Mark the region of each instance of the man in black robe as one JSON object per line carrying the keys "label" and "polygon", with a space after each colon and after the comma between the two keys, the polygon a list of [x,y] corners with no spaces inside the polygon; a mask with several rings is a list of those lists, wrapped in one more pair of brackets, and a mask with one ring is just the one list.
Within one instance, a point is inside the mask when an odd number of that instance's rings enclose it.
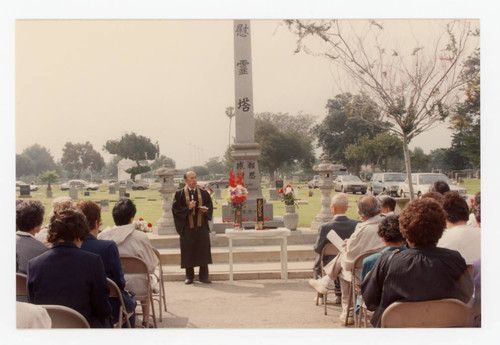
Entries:
{"label": "man in black robe", "polygon": [[181,259],[181,268],[185,268],[186,274],[185,284],[192,284],[194,279],[194,267],[199,266],[199,282],[210,284],[208,265],[212,263],[211,250],[208,221],[212,219],[213,207],[211,197],[207,191],[197,186],[197,177],[194,171],[189,171],[184,174],[185,187],[177,191],[174,197],[172,209],[176,230],[180,237]]}

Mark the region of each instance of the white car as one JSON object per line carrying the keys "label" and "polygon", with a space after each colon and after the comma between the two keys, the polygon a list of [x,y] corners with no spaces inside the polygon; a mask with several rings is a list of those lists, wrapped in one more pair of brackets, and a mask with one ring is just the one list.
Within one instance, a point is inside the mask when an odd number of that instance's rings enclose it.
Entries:
{"label": "white car", "polygon": [[354,194],[358,193],[365,194],[367,190],[367,186],[358,176],[350,175],[341,175],[336,177],[335,181],[334,190],[344,193],[352,192]]}
{"label": "white car", "polygon": [[370,185],[369,189],[372,194],[375,195],[382,193],[390,194],[392,196],[398,196],[398,189],[401,182],[405,181],[406,177],[406,173],[389,172],[384,173],[374,173],[370,181]]}
{"label": "white car", "polygon": [[[458,192],[462,197],[466,198],[467,196],[465,188],[454,185],[452,181],[445,175],[440,173],[416,173],[412,175],[412,182],[415,195],[419,198],[424,194],[429,191],[429,187],[436,181],[442,181],[446,182],[449,186],[451,191]],[[400,195],[402,197],[409,196],[409,188],[408,181],[406,178],[405,181],[399,185]]]}
{"label": "white car", "polygon": [[79,189],[92,190],[98,190],[99,186],[98,184],[90,183],[84,180],[70,180],[66,183],[61,184],[61,190],[68,190],[73,186]]}

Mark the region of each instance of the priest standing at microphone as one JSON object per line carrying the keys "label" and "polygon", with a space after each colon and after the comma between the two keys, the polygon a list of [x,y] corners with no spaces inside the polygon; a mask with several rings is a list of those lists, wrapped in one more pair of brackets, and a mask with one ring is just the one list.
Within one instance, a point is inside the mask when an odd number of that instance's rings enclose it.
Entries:
{"label": "priest standing at microphone", "polygon": [[172,208],[176,230],[180,237],[181,261],[181,268],[185,269],[186,275],[185,284],[193,284],[194,276],[194,267],[199,266],[199,281],[206,284],[212,283],[209,276],[208,264],[212,264],[211,250],[208,221],[212,219],[213,207],[211,197],[207,191],[197,186],[197,177],[194,171],[189,171],[184,174],[185,187],[177,191],[174,197]]}

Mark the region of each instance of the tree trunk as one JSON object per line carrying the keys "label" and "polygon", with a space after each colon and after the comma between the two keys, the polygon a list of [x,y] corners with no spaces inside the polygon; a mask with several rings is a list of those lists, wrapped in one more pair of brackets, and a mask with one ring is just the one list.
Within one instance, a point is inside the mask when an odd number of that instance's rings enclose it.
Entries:
{"label": "tree trunk", "polygon": [[409,188],[410,194],[410,201],[414,201],[414,194],[412,181],[411,172],[411,167],[410,154],[408,146],[408,140],[406,134],[404,134],[403,139],[403,144],[404,154],[406,169]]}

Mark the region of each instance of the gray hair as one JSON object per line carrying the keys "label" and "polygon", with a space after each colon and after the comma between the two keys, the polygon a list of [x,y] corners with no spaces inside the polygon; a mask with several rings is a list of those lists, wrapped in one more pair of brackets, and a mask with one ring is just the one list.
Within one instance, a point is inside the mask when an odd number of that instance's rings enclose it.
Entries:
{"label": "gray hair", "polygon": [[73,201],[71,197],[67,196],[62,196],[55,198],[52,202],[52,209],[49,214],[47,218],[51,219],[54,213],[54,210],[58,208],[60,206],[71,206]]}
{"label": "gray hair", "polygon": [[370,196],[365,196],[358,200],[357,204],[359,213],[362,216],[366,218],[370,218],[375,216],[379,214],[381,209],[380,208],[380,204],[378,200],[378,199],[373,196],[369,195]]}
{"label": "gray hair", "polygon": [[334,205],[338,207],[348,207],[349,199],[348,201],[348,196],[344,193],[339,193],[334,195],[331,201],[331,206]]}

